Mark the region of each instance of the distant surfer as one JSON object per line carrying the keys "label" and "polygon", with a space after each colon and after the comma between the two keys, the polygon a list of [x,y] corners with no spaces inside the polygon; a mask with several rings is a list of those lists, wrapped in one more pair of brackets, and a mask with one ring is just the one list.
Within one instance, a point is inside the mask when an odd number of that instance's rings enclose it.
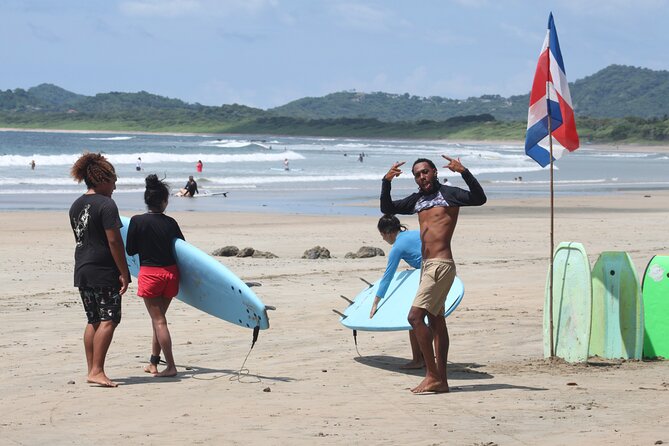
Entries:
{"label": "distant surfer", "polygon": [[143,170],[141,157],[139,157],[137,158],[136,167],[136,171],[138,171],[138,172]]}
{"label": "distant surfer", "polygon": [[187,197],[193,197],[194,195],[199,193],[197,185],[197,182],[195,181],[193,176],[191,175],[188,180],[185,186],[179,192],[180,196]]}
{"label": "distant surfer", "polygon": [[[451,241],[457,222],[460,206],[482,206],[487,200],[484,190],[470,171],[463,166],[458,158],[452,158],[442,155],[449,163],[444,167],[461,174],[470,191],[447,185],[441,185],[438,180],[436,167],[432,161],[424,158],[417,159],[412,166],[412,173],[420,191],[394,202],[391,197],[391,181],[402,173],[400,168],[405,162],[395,162],[383,178],[380,202],[381,211],[385,214],[418,214],[422,247],[422,264],[420,285],[408,316],[408,320],[414,331],[424,359],[426,368],[426,376],[420,384],[411,390],[415,393],[430,392],[449,392],[447,377],[447,360],[449,345],[449,338],[444,313],[445,299],[456,276],[456,269],[451,250]],[[429,326],[423,321],[427,315]]]}
{"label": "distant surfer", "polygon": [[203,164],[201,160],[198,160],[196,164],[196,170],[199,174],[200,173],[203,171]]}
{"label": "distant surfer", "polygon": [[[153,332],[151,357],[145,371],[157,377],[170,377],[178,375],[173,355],[171,338],[166,317],[166,313],[172,300],[179,293],[179,273],[172,250],[172,241],[176,238],[185,240],[177,222],[172,218],[164,214],[169,198],[169,187],[154,174],[146,177],[144,199],[148,209],[147,213],[133,216],[128,227],[126,251],[129,256],[139,254],[140,264],[137,295],[143,299],[152,321]],[[161,352],[165,354],[166,367],[162,372],[157,371]]]}
{"label": "distant surfer", "polygon": [[285,171],[289,171],[290,169],[289,165],[289,161],[286,157],[283,162],[284,169]]}
{"label": "distant surfer", "polygon": [[34,158],[29,164],[31,168],[31,170],[35,170],[35,168],[36,164]]}
{"label": "distant surfer", "polygon": [[114,332],[121,320],[121,311],[122,295],[126,292],[130,279],[120,229],[122,225],[117,206],[111,198],[117,179],[113,165],[102,154],[86,153],[77,160],[71,169],[71,176],[80,183],[84,182],[88,189],[86,193],[75,200],[69,211],[69,217],[76,243],[75,253],[74,286],[78,287],[87,319],[83,339],[88,369],[87,382],[115,388],[119,385],[108,378],[104,370],[105,359],[113,338]]}
{"label": "distant surfer", "polygon": [[[376,313],[378,304],[384,297],[401,260],[403,260],[413,268],[420,269],[422,259],[420,233],[418,230],[408,231],[406,226],[401,224],[398,218],[393,215],[384,215],[379,220],[377,226],[383,240],[392,245],[388,258],[386,269],[380,282],[370,313],[370,319]],[[410,329],[409,336],[412,354],[412,360],[399,368],[403,369],[418,369],[424,367],[424,361],[414,331]]]}

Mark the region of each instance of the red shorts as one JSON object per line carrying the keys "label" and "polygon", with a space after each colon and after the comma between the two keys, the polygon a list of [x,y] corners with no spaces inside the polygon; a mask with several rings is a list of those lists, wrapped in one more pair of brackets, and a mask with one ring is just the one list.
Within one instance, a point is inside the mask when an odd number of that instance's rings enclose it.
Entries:
{"label": "red shorts", "polygon": [[179,272],[176,265],[158,267],[154,266],[140,266],[138,281],[138,288],[137,295],[144,298],[162,297],[171,298],[175,297],[178,293],[179,289]]}

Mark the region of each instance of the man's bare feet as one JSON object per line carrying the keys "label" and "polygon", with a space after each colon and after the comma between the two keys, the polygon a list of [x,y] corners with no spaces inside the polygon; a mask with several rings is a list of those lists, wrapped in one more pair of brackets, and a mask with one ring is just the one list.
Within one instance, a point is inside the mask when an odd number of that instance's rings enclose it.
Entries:
{"label": "man's bare feet", "polygon": [[155,373],[152,375],[155,377],[173,377],[177,375],[177,371],[176,367],[172,367],[170,369],[169,367],[162,371],[163,372]]}
{"label": "man's bare feet", "polygon": [[439,380],[430,377],[426,377],[419,385],[410,391],[415,394],[426,393],[445,393],[449,392],[449,387],[447,382],[443,382]]}
{"label": "man's bare feet", "polygon": [[87,382],[93,384],[97,384],[104,387],[108,387],[112,388],[114,387],[118,387],[118,384],[112,381],[111,381],[103,372],[95,375],[89,375],[87,378]]}
{"label": "man's bare feet", "polygon": [[403,369],[421,369],[425,367],[425,365],[424,361],[420,360],[421,361],[413,360],[401,366],[398,368]]}
{"label": "man's bare feet", "polygon": [[155,374],[158,373],[158,369],[156,365],[154,364],[150,364],[144,367],[144,371],[147,373]]}

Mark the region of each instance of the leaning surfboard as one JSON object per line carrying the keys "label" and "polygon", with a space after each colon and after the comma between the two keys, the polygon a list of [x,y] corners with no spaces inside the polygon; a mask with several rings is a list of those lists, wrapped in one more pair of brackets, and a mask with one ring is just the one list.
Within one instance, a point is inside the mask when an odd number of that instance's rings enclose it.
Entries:
{"label": "leaning surfboard", "polygon": [[641,359],[644,333],[643,326],[643,306],[640,285],[636,270],[629,255],[625,252],[602,252],[593,267],[592,272],[593,289],[592,306],[592,323],[589,352],[591,356],[595,355],[610,359],[620,358],[627,359]]}
{"label": "leaning surfboard", "polygon": [[642,290],[644,310],[644,325],[645,329],[644,336],[643,356],[647,358],[663,357],[669,360],[669,256],[654,256],[648,264],[644,274]]}
{"label": "leaning surfboard", "polygon": [[[591,271],[587,255],[582,244],[575,242],[561,242],[554,252],[553,267],[553,343],[555,355],[569,362],[582,362],[587,360],[591,323],[592,292]],[[544,336],[544,356],[549,358],[551,353],[550,334],[550,275],[546,282],[543,326]]]}
{"label": "leaning surfboard", "polygon": [[[357,295],[352,304],[349,305],[340,318],[340,322],[347,328],[364,331],[395,331],[412,329],[407,320],[410,308],[418,288],[420,276],[420,270],[413,269],[396,272],[384,297],[377,306],[377,311],[373,318],[369,317],[373,302],[380,283],[380,279]],[[464,295],[464,285],[457,276],[446,298],[444,317],[450,315],[460,303]]]}
{"label": "leaning surfboard", "polygon": [[[269,320],[267,314],[267,308],[245,282],[231,272],[223,265],[208,254],[180,239],[175,239],[173,249],[180,275],[178,299],[208,314],[240,326],[253,329],[257,327],[264,329],[269,328]],[[131,274],[136,277],[139,271],[139,259],[137,255],[131,256],[126,256]],[[123,225],[121,232],[125,245],[130,218],[121,217]]]}

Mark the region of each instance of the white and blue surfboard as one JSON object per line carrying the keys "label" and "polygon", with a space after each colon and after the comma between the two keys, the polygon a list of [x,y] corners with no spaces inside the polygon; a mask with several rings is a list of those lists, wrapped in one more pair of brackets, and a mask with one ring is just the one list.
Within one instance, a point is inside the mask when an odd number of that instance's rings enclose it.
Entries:
{"label": "white and blue surfboard", "polygon": [[[354,330],[369,331],[395,331],[412,329],[406,318],[407,317],[419,285],[420,270],[411,269],[396,272],[389,286],[385,296],[377,306],[377,310],[373,318],[369,317],[373,302],[380,283],[380,279],[357,295],[352,304],[345,310],[339,321],[346,327]],[[446,298],[444,316],[451,314],[460,303],[464,295],[464,285],[457,276]]]}
{"label": "white and blue surfboard", "polygon": [[[240,326],[253,329],[257,327],[264,329],[270,328],[267,313],[267,308],[245,282],[243,281],[210,255],[182,240],[175,238],[173,249],[180,275],[178,299],[208,314]],[[130,256],[126,256],[131,275],[137,277],[140,265],[138,255]],[[130,218],[121,217],[123,225],[121,232],[125,245]]]}

